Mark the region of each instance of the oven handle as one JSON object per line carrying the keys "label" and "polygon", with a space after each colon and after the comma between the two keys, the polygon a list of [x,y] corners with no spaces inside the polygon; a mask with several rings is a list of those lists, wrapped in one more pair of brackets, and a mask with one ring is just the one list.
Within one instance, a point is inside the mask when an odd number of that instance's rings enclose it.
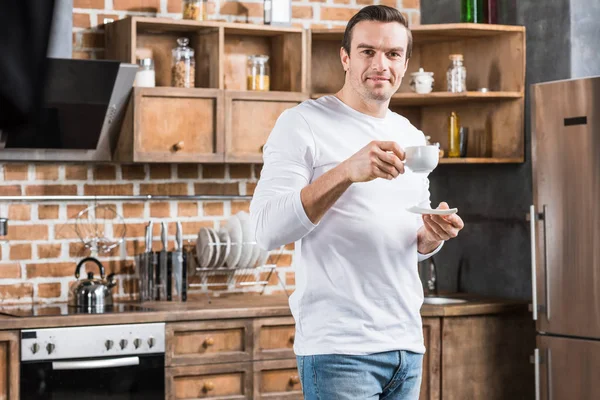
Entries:
{"label": "oven handle", "polygon": [[139,357],[126,357],[124,358],[105,359],[99,360],[77,361],[60,361],[52,362],[52,366],[53,370],[62,370],[85,369],[113,368],[118,367],[134,366],[139,365]]}

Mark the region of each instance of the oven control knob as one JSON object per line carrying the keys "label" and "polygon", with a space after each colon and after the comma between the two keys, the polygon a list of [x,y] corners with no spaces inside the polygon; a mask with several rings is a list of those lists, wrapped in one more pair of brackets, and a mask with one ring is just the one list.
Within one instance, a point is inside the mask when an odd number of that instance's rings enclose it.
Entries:
{"label": "oven control knob", "polygon": [[48,353],[49,354],[50,354],[54,351],[55,347],[55,345],[51,343],[48,343],[46,347],[46,349]]}
{"label": "oven control knob", "polygon": [[34,343],[31,347],[31,350],[33,354],[35,354],[39,351],[40,347],[38,343]]}
{"label": "oven control knob", "polygon": [[127,340],[123,339],[120,342],[120,346],[122,350],[126,348],[128,343]]}
{"label": "oven control knob", "polygon": [[148,342],[149,348],[150,348],[154,347],[155,343],[155,339],[152,337],[151,336],[148,340]]}
{"label": "oven control knob", "polygon": [[135,338],[133,342],[135,349],[141,348],[140,347],[142,344],[142,340],[138,338],[136,338],[136,340]]}
{"label": "oven control knob", "polygon": [[107,351],[111,350],[114,344],[115,343],[111,340],[106,340],[105,342],[105,346]]}

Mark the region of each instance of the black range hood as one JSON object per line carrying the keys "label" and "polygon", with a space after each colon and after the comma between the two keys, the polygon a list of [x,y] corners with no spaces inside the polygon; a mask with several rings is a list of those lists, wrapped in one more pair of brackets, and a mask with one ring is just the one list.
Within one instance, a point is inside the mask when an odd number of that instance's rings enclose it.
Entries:
{"label": "black range hood", "polygon": [[137,65],[108,60],[87,60],[48,58],[46,76],[41,109],[33,120],[27,125],[4,130],[0,139],[0,160],[39,161],[111,161],[137,70]]}

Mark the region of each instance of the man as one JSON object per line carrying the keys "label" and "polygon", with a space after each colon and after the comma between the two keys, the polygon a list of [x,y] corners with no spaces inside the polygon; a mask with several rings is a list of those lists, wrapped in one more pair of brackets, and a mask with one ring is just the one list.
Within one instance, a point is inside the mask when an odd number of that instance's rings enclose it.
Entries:
{"label": "man", "polygon": [[264,166],[250,208],[252,222],[259,245],[270,250],[295,241],[296,290],[290,298],[290,306],[296,322],[295,351],[304,394],[306,399],[417,399],[419,394],[424,346],[420,313],[424,293],[417,272],[417,262],[435,254],[446,240],[456,237],[463,224],[459,216],[414,215],[405,210],[414,205],[430,207],[428,178],[404,168],[404,147],[426,144],[424,135],[401,116],[388,110],[389,100],[399,87],[411,53],[412,38],[405,19],[398,10],[384,6],[367,6],[348,22],[340,52],[346,83],[336,95],[308,101],[284,112],[279,118],[264,148]]}

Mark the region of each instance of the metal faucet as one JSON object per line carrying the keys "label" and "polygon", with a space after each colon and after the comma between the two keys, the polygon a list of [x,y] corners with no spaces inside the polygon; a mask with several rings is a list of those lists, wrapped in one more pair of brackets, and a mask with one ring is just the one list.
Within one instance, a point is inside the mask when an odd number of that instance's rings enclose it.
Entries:
{"label": "metal faucet", "polygon": [[437,296],[438,294],[437,278],[435,261],[434,261],[433,257],[428,258],[430,259],[424,261],[422,265],[425,269],[424,273],[425,285],[426,291],[425,296],[433,296],[431,295]]}

